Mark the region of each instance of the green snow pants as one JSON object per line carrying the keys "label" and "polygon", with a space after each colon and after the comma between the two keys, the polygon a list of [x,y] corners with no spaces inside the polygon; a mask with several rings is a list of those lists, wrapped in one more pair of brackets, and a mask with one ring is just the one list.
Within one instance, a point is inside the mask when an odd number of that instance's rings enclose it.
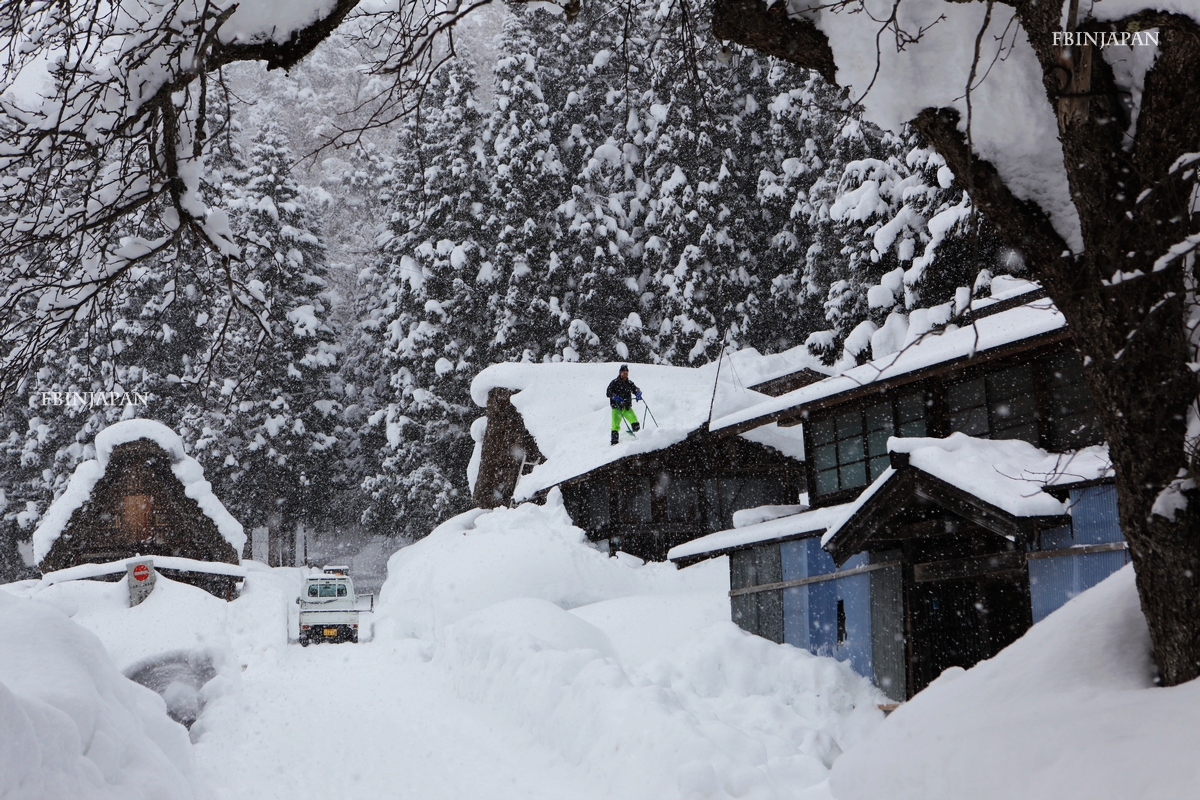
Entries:
{"label": "green snow pants", "polygon": [[620,431],[621,420],[626,420],[632,425],[637,425],[639,422],[635,413],[632,409],[624,409],[612,408],[612,423],[611,431]]}

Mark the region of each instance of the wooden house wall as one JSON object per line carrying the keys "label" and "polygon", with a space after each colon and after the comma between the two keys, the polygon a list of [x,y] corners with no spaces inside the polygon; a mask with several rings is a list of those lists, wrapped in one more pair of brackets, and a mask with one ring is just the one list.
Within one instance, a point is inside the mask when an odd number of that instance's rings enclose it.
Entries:
{"label": "wooden house wall", "polygon": [[803,484],[802,464],[765,446],[738,438],[722,439],[699,433],[685,441],[656,452],[629,457],[562,484],[564,501],[573,520],[595,541],[608,540],[611,547],[650,560],[664,560],[670,547],[731,526],[734,511],[769,504],[796,503]]}
{"label": "wooden house wall", "polygon": [[[177,556],[204,561],[238,563],[238,553],[220,534],[214,522],[202,512],[197,502],[186,495],[183,485],[172,473],[170,456],[157,445],[146,439],[114,447],[103,477],[96,484],[88,500],[75,512],[39,566],[44,573],[83,563],[102,563],[139,555]],[[196,573],[170,575],[222,597],[230,596],[234,578]]]}

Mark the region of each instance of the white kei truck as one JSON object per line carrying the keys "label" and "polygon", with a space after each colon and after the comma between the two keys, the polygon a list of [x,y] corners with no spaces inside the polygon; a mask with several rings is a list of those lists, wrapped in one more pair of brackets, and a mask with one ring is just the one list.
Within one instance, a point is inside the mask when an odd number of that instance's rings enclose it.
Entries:
{"label": "white kei truck", "polygon": [[357,644],[359,640],[359,615],[361,610],[373,610],[373,596],[371,596],[371,609],[359,609],[353,581],[346,567],[330,566],[323,569],[322,573],[305,577],[301,593],[296,601],[299,606],[299,642],[303,647],[312,643],[349,641]]}

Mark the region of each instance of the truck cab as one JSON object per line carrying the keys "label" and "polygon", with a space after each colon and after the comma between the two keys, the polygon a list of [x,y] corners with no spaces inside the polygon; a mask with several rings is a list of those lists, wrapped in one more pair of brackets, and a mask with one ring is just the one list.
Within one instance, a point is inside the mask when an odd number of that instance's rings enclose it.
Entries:
{"label": "truck cab", "polygon": [[359,614],[353,579],[341,568],[327,568],[320,574],[305,577],[300,596],[296,599],[299,606],[299,643],[307,647],[310,643],[331,642],[358,642]]}

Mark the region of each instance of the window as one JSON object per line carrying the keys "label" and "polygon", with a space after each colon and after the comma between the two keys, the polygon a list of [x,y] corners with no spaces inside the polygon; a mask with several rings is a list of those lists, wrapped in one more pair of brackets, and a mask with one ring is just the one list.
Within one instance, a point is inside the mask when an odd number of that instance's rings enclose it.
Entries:
{"label": "window", "polygon": [[[348,594],[347,586],[343,584],[323,583],[316,586],[310,586],[308,593],[310,597],[315,596],[323,598],[346,597]],[[316,594],[313,593],[316,589]]]}
{"label": "window", "polygon": [[1074,449],[1098,443],[1103,440],[1102,430],[1096,418],[1093,400],[1083,378],[1082,364],[1074,352],[1063,352],[1050,357],[1044,363],[1047,393],[1049,402],[1048,436],[1052,448],[1058,450]]}
{"label": "window", "polygon": [[1038,443],[1038,432],[1033,370],[1031,365],[1019,365],[949,386],[945,392],[951,430],[974,436],[985,436],[995,439],[1020,439],[1034,444]]}
{"label": "window", "polygon": [[698,481],[693,477],[667,476],[667,484],[664,488],[667,523],[697,523],[701,520],[700,509],[700,497]]}
{"label": "window", "polygon": [[648,479],[643,476],[630,476],[620,481],[618,497],[620,511],[619,516],[619,521],[624,524],[648,524],[652,522],[651,488]]}
{"label": "window", "polygon": [[594,530],[599,530],[610,522],[609,489],[607,482],[603,481],[594,481],[585,486],[581,494],[582,509],[581,517],[586,523],[582,526]]}
{"label": "window", "polygon": [[993,439],[1020,439],[1036,445],[1038,441],[1038,428],[1033,369],[1031,365],[1025,364],[994,372],[988,375],[986,380]]}
{"label": "window", "polygon": [[890,436],[924,436],[926,432],[925,414],[926,400],[923,389],[862,408],[837,414],[811,423],[810,429],[815,477],[814,494],[818,495],[865,486],[879,476],[889,465],[887,442]]}
{"label": "window", "polygon": [[789,495],[785,481],[777,476],[750,475],[745,477],[717,478],[707,478],[702,481],[707,525],[714,531],[733,528],[732,516],[736,511],[766,505],[794,502],[795,494]]}
{"label": "window", "polygon": [[307,592],[308,597],[318,597],[318,589],[317,585],[309,585]]}

